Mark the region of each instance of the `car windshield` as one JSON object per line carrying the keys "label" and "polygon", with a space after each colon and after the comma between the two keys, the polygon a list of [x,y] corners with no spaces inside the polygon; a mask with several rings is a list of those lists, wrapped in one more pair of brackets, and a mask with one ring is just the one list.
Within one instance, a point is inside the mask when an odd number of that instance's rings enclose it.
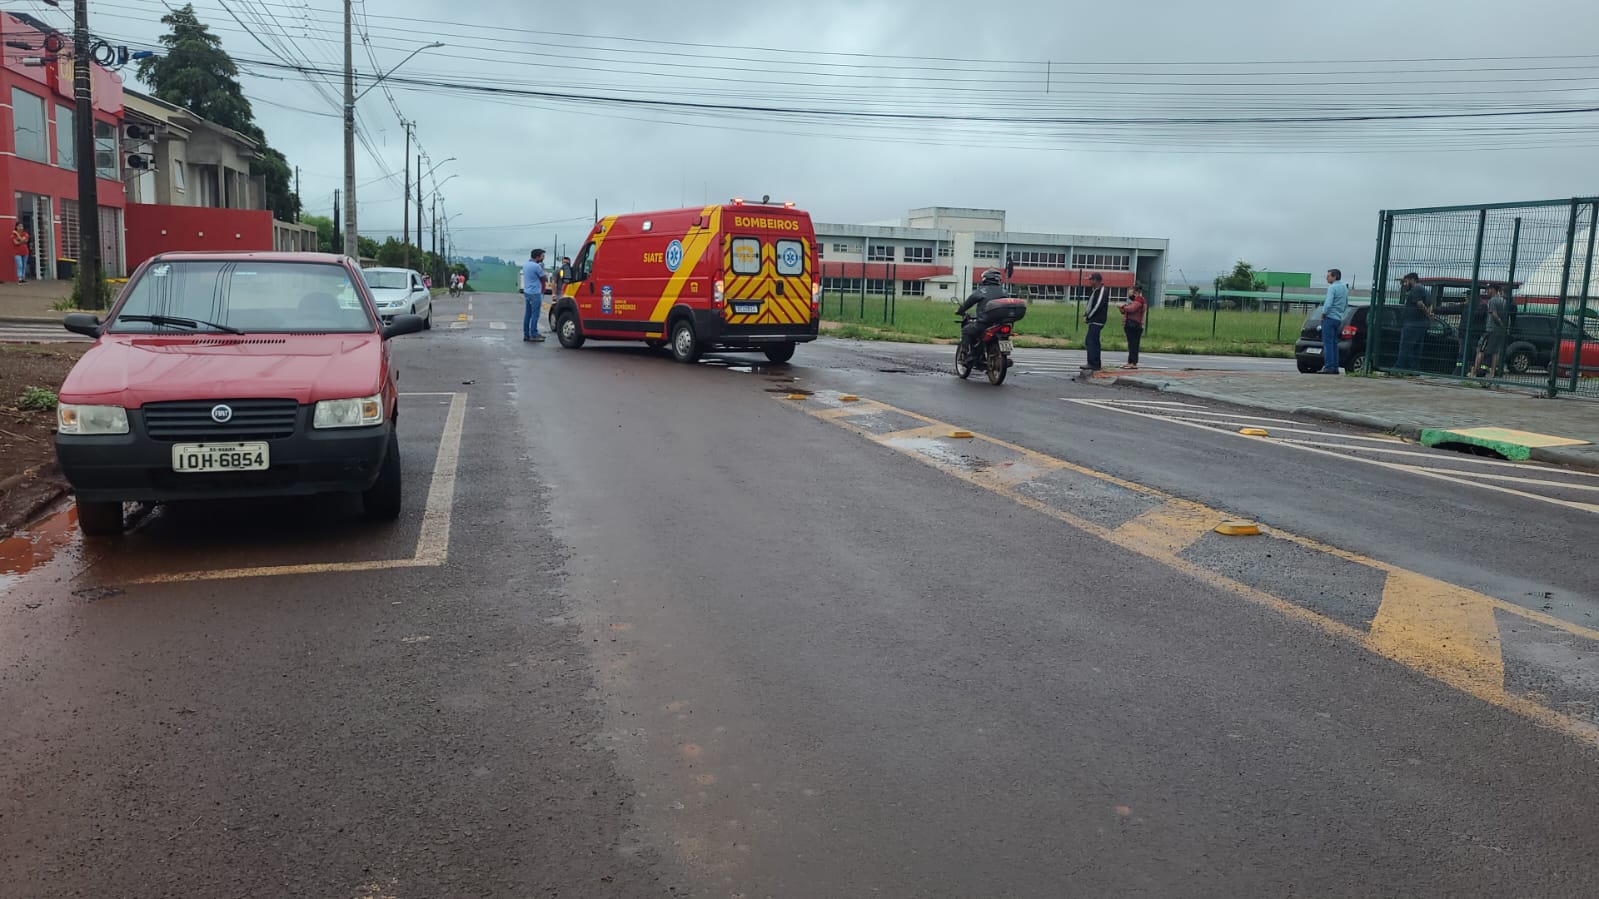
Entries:
{"label": "car windshield", "polygon": [[393,289],[404,290],[410,288],[410,273],[405,271],[381,270],[363,270],[363,276],[368,286],[374,289]]}
{"label": "car windshield", "polygon": [[[175,330],[214,332],[229,329],[259,333],[307,332],[312,333],[359,333],[373,330],[374,325],[359,290],[343,266],[326,263],[208,260],[163,262],[149,266],[133,285],[109,329],[113,333],[169,332]],[[149,316],[159,321],[137,320]]]}

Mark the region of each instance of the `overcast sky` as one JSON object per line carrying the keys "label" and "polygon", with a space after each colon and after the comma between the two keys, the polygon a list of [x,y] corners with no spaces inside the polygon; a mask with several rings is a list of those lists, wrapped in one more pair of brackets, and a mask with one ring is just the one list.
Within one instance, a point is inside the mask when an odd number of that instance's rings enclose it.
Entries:
{"label": "overcast sky", "polygon": [[[373,236],[400,228],[404,137],[394,107],[415,123],[436,170],[459,252],[524,258],[529,247],[581,241],[597,199],[602,213],[670,207],[738,196],[794,200],[821,221],[876,222],[899,219],[911,207],[939,205],[1005,208],[1012,229],[1170,238],[1172,276],[1204,281],[1239,257],[1276,270],[1315,271],[1339,265],[1363,284],[1368,278],[1378,209],[1599,194],[1593,170],[1599,118],[1595,113],[1374,121],[1303,121],[1320,118],[1599,107],[1599,4],[1578,0],[1510,4],[1472,0],[1348,0],[1335,4],[1259,2],[1075,4],[1037,0],[809,0],[794,4],[640,0],[538,5],[559,15],[537,15],[524,0],[385,0],[355,5],[383,70],[431,39],[447,43],[404,64],[389,83],[360,100],[361,123],[372,151],[357,149],[361,231]],[[323,97],[300,72],[253,63],[296,59],[333,70],[341,59],[341,6],[334,0],[199,0],[195,8],[247,71],[240,80],[270,141],[300,168],[306,210],[328,214],[343,171],[336,82]],[[142,46],[161,35],[162,0],[91,0],[93,31]],[[456,84],[581,98],[474,94]],[[356,70],[374,72],[369,52],[357,39]]]}

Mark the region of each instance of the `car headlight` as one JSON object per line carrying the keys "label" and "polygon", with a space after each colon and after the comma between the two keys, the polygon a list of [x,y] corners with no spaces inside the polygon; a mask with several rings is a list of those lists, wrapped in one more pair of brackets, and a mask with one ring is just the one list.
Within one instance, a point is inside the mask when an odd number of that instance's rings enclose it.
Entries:
{"label": "car headlight", "polygon": [[313,427],[319,429],[345,428],[377,425],[383,422],[383,403],[381,394],[363,398],[318,401],[314,408]]}
{"label": "car headlight", "polygon": [[126,411],[122,406],[106,405],[84,405],[61,403],[57,405],[58,432],[63,434],[84,435],[120,435],[129,433],[129,424]]}

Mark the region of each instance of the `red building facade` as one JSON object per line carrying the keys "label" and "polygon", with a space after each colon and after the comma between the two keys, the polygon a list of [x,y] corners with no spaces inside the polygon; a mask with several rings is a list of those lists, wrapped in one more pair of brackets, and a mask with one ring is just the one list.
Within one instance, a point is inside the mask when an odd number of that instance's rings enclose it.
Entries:
{"label": "red building facade", "polygon": [[[93,84],[96,160],[78,160],[75,141],[76,111],[69,35],[55,34],[61,48],[60,59],[46,59],[43,65],[29,65],[27,60],[47,57],[46,39],[51,34],[35,20],[0,13],[0,125],[0,196],[9,200],[0,207],[0,227],[8,234],[19,220],[32,236],[28,278],[55,279],[61,259],[77,260],[79,247],[78,164],[97,166],[102,266],[109,277],[125,274],[123,209],[125,203],[119,133],[122,110],[122,79],[99,65],[93,66]],[[15,267],[0,264],[0,282],[15,281]]]}

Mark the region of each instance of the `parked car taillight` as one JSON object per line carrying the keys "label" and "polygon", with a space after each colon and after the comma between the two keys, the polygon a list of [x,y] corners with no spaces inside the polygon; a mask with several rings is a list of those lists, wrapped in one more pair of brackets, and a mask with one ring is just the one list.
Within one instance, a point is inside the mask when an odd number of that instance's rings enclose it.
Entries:
{"label": "parked car taillight", "polygon": [[1340,334],[1342,338],[1349,339],[1353,339],[1357,334],[1357,328],[1353,325],[1346,325],[1341,330]]}

